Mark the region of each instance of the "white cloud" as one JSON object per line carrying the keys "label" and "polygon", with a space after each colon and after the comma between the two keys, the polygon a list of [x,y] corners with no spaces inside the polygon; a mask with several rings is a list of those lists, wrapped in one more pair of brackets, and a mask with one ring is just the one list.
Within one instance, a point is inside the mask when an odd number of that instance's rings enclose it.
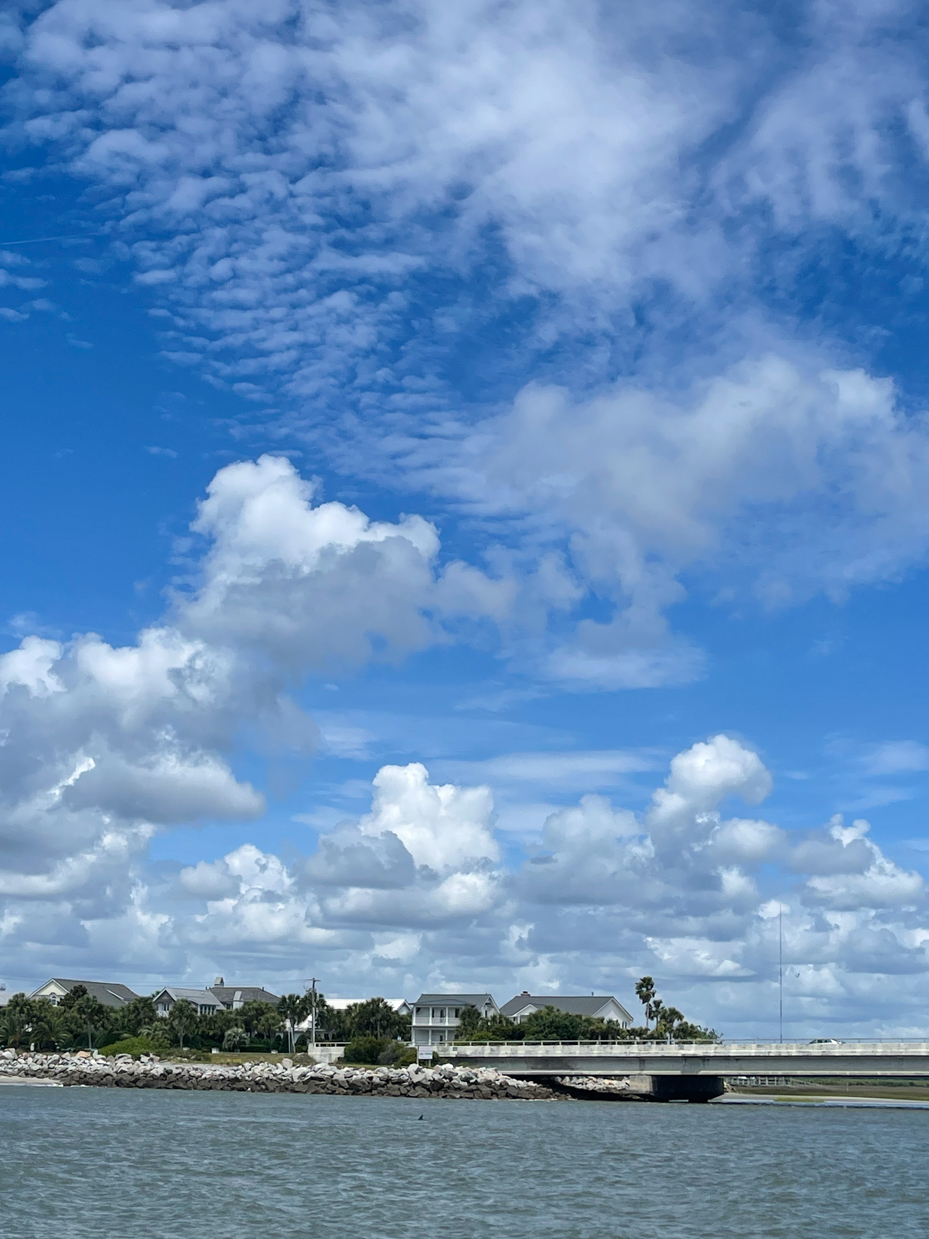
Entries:
{"label": "white cloud", "polygon": [[[334,503],[312,505],[312,490],[285,459],[266,457],[219,470],[200,508],[194,530],[209,541],[186,590],[176,590],[167,621],[144,629],[134,644],[116,647],[94,634],[78,635],[66,643],[25,635],[18,648],[0,656],[0,889],[16,898],[129,901],[148,840],[160,829],[206,821],[255,819],[265,812],[264,796],[234,773],[233,758],[243,727],[262,751],[308,755],[315,745],[316,727],[282,691],[286,674],[298,679],[315,667],[364,662],[376,643],[385,658],[446,639],[441,626],[439,540],[434,528],[415,516],[394,524],[371,521],[357,509]],[[418,789],[422,810],[431,796],[437,801],[432,820],[416,818],[412,783],[395,829],[418,859],[446,869],[464,856],[493,857],[497,845],[481,816],[481,795],[423,786]],[[250,855],[241,850],[219,870],[183,872],[179,887],[191,895],[209,881],[228,885],[238,876],[252,892],[260,883],[243,868]],[[392,809],[386,787],[365,830],[376,835]]]}
{"label": "white cloud", "polygon": [[920,742],[909,740],[883,742],[873,746],[863,753],[860,760],[863,774],[870,777],[907,773],[913,773],[929,770],[929,748]]}
{"label": "white cloud", "polygon": [[804,894],[808,902],[842,910],[856,911],[862,908],[881,909],[921,904],[925,894],[925,883],[919,874],[901,869],[881,853],[880,849],[866,837],[870,827],[868,822],[859,819],[847,828],[838,815],[830,824],[828,835],[842,852],[855,851],[854,861],[848,867],[837,863],[834,872],[812,876],[807,880]]}
{"label": "white cloud", "polygon": [[243,462],[225,467],[214,477],[193,528],[210,538],[210,549],[203,562],[196,595],[178,599],[180,623],[215,643],[254,647],[289,670],[357,664],[371,658],[373,641],[381,640],[391,656],[431,644],[436,634],[423,610],[436,602],[433,566],[440,546],[436,530],[420,517],[408,517],[396,525],[371,521],[357,509],[334,502],[312,506],[313,489],[285,458],[264,456],[256,462]]}
{"label": "white cloud", "polygon": [[[557,639],[515,642],[532,673],[583,689],[687,684],[705,673],[702,652],[667,625],[685,576],[705,573],[771,607],[894,577],[926,556],[926,428],[897,410],[889,383],[803,351],[757,300],[754,281],[789,282],[791,263],[763,264],[772,237],[818,247],[823,226],[843,228],[861,245],[918,217],[907,179],[924,141],[926,71],[911,48],[907,7],[856,8],[854,16],[802,5],[792,32],[721,5],[631,4],[618,16],[593,4],[406,1],[381,5],[206,4],[57,0],[24,29],[20,79],[11,86],[19,136],[56,146],[73,171],[106,186],[141,283],[164,302],[167,352],[251,400],[282,396],[277,428],[302,434],[307,403],[338,416],[324,439],[341,463],[401,486],[426,480],[441,498],[512,520],[501,537],[517,550],[515,569],[492,579],[466,564],[449,565],[432,588],[433,605],[450,614],[511,620],[537,633],[541,614],[569,611],[592,592],[615,610],[608,623],[582,618]],[[456,421],[449,410],[460,404],[434,359],[475,323],[474,275],[480,280],[481,324],[533,302],[518,349],[522,380],[554,347],[571,392],[530,384],[506,415]],[[305,577],[371,563],[414,589],[428,574],[430,528],[414,516],[385,533],[336,504],[331,563],[313,563],[311,549],[330,504],[290,528],[302,547],[296,560],[274,543],[288,582],[264,581],[271,597]],[[226,614],[283,657],[305,657],[315,616],[302,626],[302,645],[279,606],[260,617],[241,606],[236,576],[201,597],[202,620],[221,630]],[[383,622],[395,647],[421,648],[425,627],[388,592]],[[604,392],[631,332],[642,374]],[[698,324],[697,362],[667,335],[682,318]],[[437,310],[416,280],[438,274],[453,290]],[[364,658],[368,638],[349,625],[339,658]],[[660,289],[648,341],[630,323]],[[500,406],[500,390],[468,398],[469,418]],[[202,518],[220,541],[225,502],[215,495]],[[254,574],[262,538],[235,565]]]}
{"label": "white cloud", "polygon": [[576,402],[562,389],[528,386],[509,409],[468,436],[454,475],[424,461],[418,476],[440,490],[452,486],[468,505],[499,522],[516,521],[534,531],[528,549],[567,546],[569,572],[616,608],[609,622],[580,621],[570,642],[551,649],[542,663],[550,676],[586,686],[626,687],[685,682],[702,674],[701,652],[668,630],[666,612],[685,597],[681,575],[698,572],[767,607],[780,607],[822,591],[839,601],[855,586],[892,578],[914,561],[924,560],[929,546],[929,438],[921,421],[907,418],[898,408],[892,384],[858,371],[820,370],[773,355],[737,366],[683,395],[661,397],[627,381],[597,398]]}
{"label": "white cloud", "polygon": [[436,764],[453,779],[478,779],[492,784],[497,791],[510,785],[519,790],[525,784],[551,789],[584,791],[596,787],[613,786],[623,783],[628,776],[658,769],[659,761],[657,753],[641,750],[582,750],[578,751],[544,751],[507,753],[482,761],[445,760]]}
{"label": "white cloud", "polygon": [[[322,835],[315,855],[286,860],[250,843],[182,870],[171,889],[126,882],[127,855],[143,844],[115,834],[33,878],[0,873],[7,941],[34,957],[79,917],[83,937],[72,948],[81,958],[106,936],[106,925],[134,925],[123,959],[151,958],[228,972],[236,962],[264,960],[263,975],[299,976],[309,949],[330,990],[370,984],[403,992],[421,986],[534,984],[536,988],[607,988],[630,1001],[631,977],[649,971],[679,1006],[723,1026],[754,1019],[775,994],[779,907],[782,911],[788,994],[794,1022],[821,1029],[823,1020],[869,1021],[879,991],[881,1018],[920,1020],[916,1007],[929,986],[929,936],[922,879],[897,867],[868,836],[868,823],[832,820],[823,831],[799,836],[765,821],[720,816],[720,806],[732,794],[755,802],[770,790],[770,776],[755,752],[730,737],[717,736],[678,754],[647,809],[639,815],[595,794],[548,814],[532,855],[503,863],[490,788],[430,783],[422,765],[383,768],[373,781],[371,811]],[[889,998],[882,980],[898,972],[913,978],[905,993]],[[115,895],[93,896],[101,876],[118,887]],[[76,881],[84,881],[88,898],[74,903]]]}
{"label": "white cloud", "polygon": [[500,859],[499,847],[490,829],[493,800],[489,787],[461,789],[452,785],[435,786],[428,783],[428,772],[422,764],[415,763],[405,767],[384,766],[374,779],[375,794],[372,811],[360,820],[359,829],[363,835],[379,837],[389,832],[399,838],[417,865],[427,866],[441,873],[471,861]]}

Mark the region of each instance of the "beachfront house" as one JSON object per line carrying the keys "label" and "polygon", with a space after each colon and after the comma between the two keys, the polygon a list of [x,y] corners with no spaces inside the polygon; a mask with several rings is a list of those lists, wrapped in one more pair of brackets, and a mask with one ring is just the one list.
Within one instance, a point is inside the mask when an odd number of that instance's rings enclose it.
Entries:
{"label": "beachfront house", "polygon": [[226,986],[223,977],[217,977],[212,987],[200,989],[179,987],[166,987],[154,995],[156,1012],[159,1016],[167,1017],[176,1001],[183,998],[193,1003],[199,1015],[208,1015],[224,1009],[236,1011],[249,1002],[260,1001],[276,1006],[280,997],[261,987],[251,986]]}
{"label": "beachfront house", "polygon": [[614,996],[593,996],[531,995],[525,991],[502,1006],[501,1013],[517,1023],[521,1023],[535,1012],[547,1007],[552,1007],[562,1012],[617,1022],[624,1029],[633,1025],[633,1017]]}
{"label": "beachfront house", "polygon": [[104,1006],[115,1008],[122,1008],[139,996],[126,986],[117,983],[57,978],[51,978],[29,996],[34,999],[44,999],[57,1006],[70,991],[77,986],[83,986],[89,995],[96,999]]}
{"label": "beachfront house", "polygon": [[154,995],[155,1010],[158,1016],[164,1018],[168,1017],[176,1002],[184,999],[192,1003],[198,1015],[211,1015],[222,1009],[223,1005],[218,997],[209,989],[201,989],[177,987],[165,987]]}
{"label": "beachfront house", "polygon": [[258,1001],[267,1003],[276,1006],[280,997],[261,987],[251,986],[226,986],[223,977],[217,977],[210,990],[219,1000],[223,1008],[230,1010],[238,1010],[247,1003]]}
{"label": "beachfront house", "polygon": [[455,1040],[462,1010],[466,1006],[476,1007],[482,1016],[486,1018],[499,1014],[499,1009],[490,993],[476,994],[422,994],[413,1005],[412,1018],[412,1045],[417,1046],[441,1045]]}

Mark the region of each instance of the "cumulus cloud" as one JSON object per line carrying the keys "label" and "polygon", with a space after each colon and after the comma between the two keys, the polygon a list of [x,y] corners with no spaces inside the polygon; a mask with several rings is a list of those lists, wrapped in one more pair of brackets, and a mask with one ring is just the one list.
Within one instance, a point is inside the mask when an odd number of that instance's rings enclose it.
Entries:
{"label": "cumulus cloud", "polygon": [[175,910],[170,933],[181,949],[221,961],[225,952],[272,952],[295,967],[308,946],[330,974],[387,979],[394,986],[511,984],[513,977],[557,990],[564,983],[627,989],[631,977],[647,971],[710,1008],[704,984],[713,981],[717,1012],[746,1020],[775,994],[779,912],[795,1018],[865,1019],[869,996],[888,974],[904,972],[917,978],[914,1001],[929,983],[924,881],[894,864],[870,838],[866,821],[847,826],[838,818],[806,836],[761,820],[723,816],[722,807],[733,796],[753,804],[771,792],[771,777],[755,751],[721,734],[678,754],[643,812],[619,807],[593,793],[546,816],[527,855],[505,862],[494,826],[490,788],[432,784],[422,764],[383,767],[372,783],[372,810],[321,835],[315,854],[285,861],[250,844],[181,871],[179,883],[188,902]]}
{"label": "cumulus cloud", "polygon": [[462,789],[453,785],[433,786],[428,783],[428,772],[422,764],[415,763],[406,767],[388,766],[381,769],[374,781],[375,795],[371,813],[360,819],[359,828],[362,834],[380,837],[389,832],[399,839],[417,864],[443,872],[457,867],[467,861],[499,859],[499,849],[490,829],[493,800],[489,787]]}
{"label": "cumulus cloud", "polygon": [[450,603],[444,588],[449,572],[463,567],[453,563],[438,571],[438,531],[420,516],[406,517],[396,524],[370,521],[360,510],[335,502],[312,504],[314,489],[284,457],[262,456],[257,462],[240,462],[220,470],[210,485],[192,528],[209,539],[210,548],[202,563],[195,593],[178,598],[178,623],[216,644],[253,648],[287,670],[359,665],[372,657],[375,644],[391,658],[427,646],[439,638],[439,629],[429,617],[460,613],[485,614],[481,599],[498,585],[473,568],[468,573],[469,591],[458,581],[456,605]]}
{"label": "cumulus cloud", "polygon": [[[206,540],[206,549],[185,587],[176,589],[165,622],[142,630],[134,644],[117,648],[92,633],[61,642],[30,635],[0,659],[0,890],[11,898],[66,899],[129,904],[147,841],[162,828],[208,821],[249,821],[263,815],[264,795],[235,774],[234,758],[242,726],[264,734],[266,750],[311,753],[316,729],[283,690],[320,666],[357,666],[375,652],[391,658],[444,639],[438,534],[427,522],[412,516],[395,525],[371,521],[357,509],[337,503],[313,504],[313,490],[286,460],[267,456],[219,470],[199,511],[193,530]],[[425,787],[424,779],[407,787],[408,817],[400,809],[382,849],[400,851],[410,865],[431,863],[443,871],[466,856],[494,857],[496,845],[480,815],[481,796]],[[217,868],[182,873],[180,887],[187,895],[243,877],[257,890],[257,860],[248,869],[244,851]],[[386,791],[361,833],[384,835],[392,801]],[[432,795],[435,818],[428,827],[417,816]],[[467,898],[451,883],[446,897],[462,906]]]}

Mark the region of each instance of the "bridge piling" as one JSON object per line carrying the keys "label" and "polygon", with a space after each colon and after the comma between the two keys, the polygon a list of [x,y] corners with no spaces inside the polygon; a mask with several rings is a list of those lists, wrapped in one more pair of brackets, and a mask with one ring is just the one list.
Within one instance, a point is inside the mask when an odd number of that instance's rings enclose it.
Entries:
{"label": "bridge piling", "polygon": [[650,1099],[659,1102],[684,1101],[692,1103],[706,1103],[723,1094],[726,1089],[722,1077],[708,1076],[670,1076],[662,1075],[650,1077],[652,1086]]}

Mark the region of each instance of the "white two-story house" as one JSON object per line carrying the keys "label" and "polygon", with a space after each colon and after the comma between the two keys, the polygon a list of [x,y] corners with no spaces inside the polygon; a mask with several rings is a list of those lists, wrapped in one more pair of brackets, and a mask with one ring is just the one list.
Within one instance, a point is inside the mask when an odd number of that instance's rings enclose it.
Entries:
{"label": "white two-story house", "polygon": [[597,1018],[618,1023],[623,1028],[631,1027],[634,1018],[615,997],[606,995],[564,996],[556,994],[542,995],[531,995],[525,991],[502,1006],[502,1013],[517,1023],[521,1023],[534,1013],[549,1006],[566,1013]]}
{"label": "white two-story house", "polygon": [[499,1014],[499,1008],[490,994],[453,994],[422,994],[413,1006],[412,1017],[412,1043],[416,1046],[441,1045],[455,1040],[462,1008],[473,1005],[485,1018]]}

